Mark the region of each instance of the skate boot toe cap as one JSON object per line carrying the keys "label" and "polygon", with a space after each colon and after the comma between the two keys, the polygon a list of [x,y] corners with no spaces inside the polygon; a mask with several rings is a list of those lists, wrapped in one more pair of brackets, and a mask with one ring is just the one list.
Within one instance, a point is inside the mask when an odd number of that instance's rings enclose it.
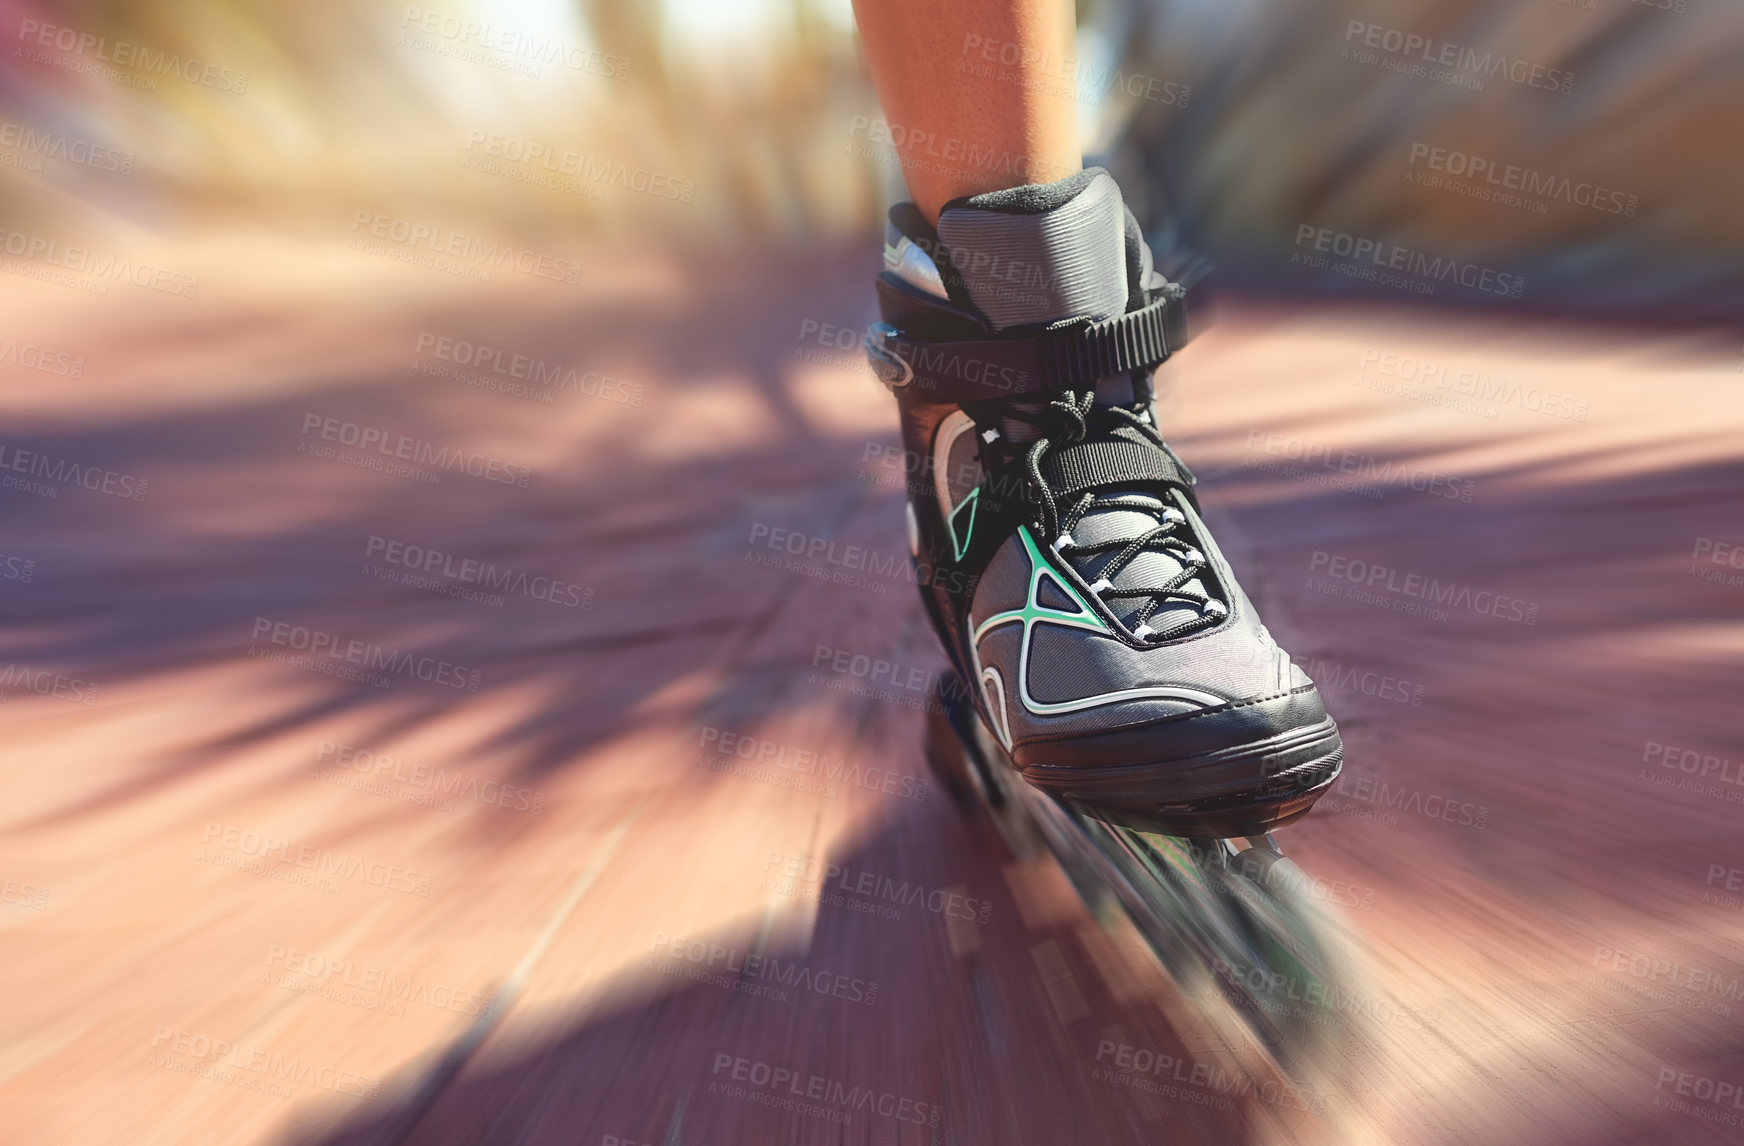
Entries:
{"label": "skate boot toe cap", "polygon": [[1250,748],[1288,740],[1294,735],[1332,726],[1316,688],[1311,684],[1282,693],[1183,713],[1175,705],[1133,701],[1111,706],[1104,714],[1104,728],[1089,729],[1080,724],[1072,729],[1037,733],[1020,739],[1012,746],[1012,758],[1021,767],[1116,767],[1179,760]]}

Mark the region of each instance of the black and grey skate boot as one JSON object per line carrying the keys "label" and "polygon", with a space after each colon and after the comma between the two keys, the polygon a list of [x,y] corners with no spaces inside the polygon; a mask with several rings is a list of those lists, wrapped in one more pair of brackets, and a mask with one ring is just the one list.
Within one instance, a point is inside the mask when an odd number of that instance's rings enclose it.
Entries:
{"label": "black and grey skate boot", "polygon": [[910,203],[896,207],[877,287],[883,319],[866,338],[872,367],[897,395],[905,445],[922,463],[909,495],[909,529],[929,614],[985,722],[1027,782],[1096,813],[1140,820],[1172,835],[1254,836],[1307,811],[1341,769],[1342,742],[1311,681],[1271,639],[1199,516],[1191,475],[1161,438],[1155,418],[1150,375],[1186,338],[1185,291],[1153,271],[1151,256],[1109,173],[1092,168],[1058,182],[986,194],[947,204],[935,230]]}

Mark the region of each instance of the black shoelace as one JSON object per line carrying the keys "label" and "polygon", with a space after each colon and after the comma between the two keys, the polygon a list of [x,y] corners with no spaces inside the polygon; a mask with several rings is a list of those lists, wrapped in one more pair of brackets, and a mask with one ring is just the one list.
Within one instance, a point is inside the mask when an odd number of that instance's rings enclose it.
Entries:
{"label": "black shoelace", "polygon": [[[1034,428],[1038,436],[1025,443],[1009,443],[1002,434],[990,443],[983,437],[984,464],[1002,469],[1021,456],[1026,484],[1036,515],[1030,526],[1062,559],[1087,558],[1114,552],[1089,588],[1103,599],[1142,599],[1129,624],[1134,637],[1154,644],[1215,625],[1227,612],[1227,605],[1190,584],[1209,568],[1206,558],[1191,542],[1184,514],[1160,498],[1141,494],[1086,491],[1062,508],[1041,467],[1049,450],[1123,424],[1132,427],[1160,449],[1167,449],[1148,417],[1148,407],[1096,406],[1094,391],[1062,391],[1043,407],[1004,403],[999,414]],[[1133,537],[1088,544],[1076,542],[1071,533],[1089,512],[1115,509],[1138,510],[1158,523]],[[1179,571],[1162,584],[1114,588],[1113,579],[1146,552],[1165,553],[1181,565]],[[1149,620],[1168,602],[1191,604],[1198,615],[1181,618],[1162,630],[1151,629]]]}

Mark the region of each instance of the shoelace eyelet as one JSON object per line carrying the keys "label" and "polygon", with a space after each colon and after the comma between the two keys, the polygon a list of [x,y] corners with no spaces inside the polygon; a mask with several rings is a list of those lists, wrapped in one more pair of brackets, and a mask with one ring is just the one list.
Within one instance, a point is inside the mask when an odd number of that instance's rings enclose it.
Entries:
{"label": "shoelace eyelet", "polygon": [[[1068,394],[1048,404],[1047,411],[1012,410],[1011,416],[1042,431],[1040,435],[1024,443],[1026,471],[1022,475],[1023,489],[1041,510],[1029,526],[1036,535],[1044,534],[1049,526],[1060,531],[1048,547],[1052,554],[1068,561],[1073,552],[1098,553],[1122,542],[1079,545],[1069,529],[1058,529],[1066,521],[1075,521],[1091,508],[1082,502],[1074,507],[1058,506],[1040,466],[1043,451],[1058,443],[1069,444],[1083,440],[1091,428],[1089,421],[1094,405],[1094,393]],[[1193,520],[1187,512],[1166,503],[1167,497],[1131,492],[1116,499],[1120,503],[1109,508],[1140,509],[1153,515],[1160,526],[1140,552],[1161,552],[1178,561],[1186,574],[1211,565],[1206,555],[1172,530]],[[1166,603],[1198,608],[1200,619],[1170,626],[1166,631],[1185,635],[1230,616],[1231,608],[1218,600],[1196,600],[1202,589],[1185,591],[1178,587],[1158,590],[1162,599],[1151,607]],[[986,443],[1001,442],[989,453],[1000,467],[1017,461],[1017,445],[996,428],[984,427],[980,433]],[[1116,407],[1107,416],[1117,422],[1122,415],[1130,425],[1140,425],[1155,434],[1156,419],[1148,409],[1130,410]],[[1129,631],[1134,640],[1146,644],[1166,636],[1145,622]],[[1118,590],[1109,576],[1100,576],[1088,589],[1100,599]],[[1056,422],[1037,415],[1044,413],[1067,420]]]}

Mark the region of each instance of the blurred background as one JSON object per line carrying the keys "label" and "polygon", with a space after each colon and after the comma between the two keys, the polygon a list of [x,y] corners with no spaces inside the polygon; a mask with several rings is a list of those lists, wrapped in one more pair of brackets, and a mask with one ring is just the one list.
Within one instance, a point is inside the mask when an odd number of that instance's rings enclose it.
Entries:
{"label": "blurred background", "polygon": [[[802,242],[870,230],[899,189],[897,156],[857,54],[848,4],[829,0],[716,5],[689,0],[636,4],[530,1],[506,5],[179,5],[5,5],[12,47],[0,97],[21,136],[8,146],[6,204],[13,217],[156,232],[268,226],[329,241],[359,203],[487,224],[509,234],[572,238],[629,231],[665,243]],[[1728,145],[1741,97],[1738,52],[1744,17],[1734,6],[1697,0],[1548,0],[1527,4],[1416,0],[1400,5],[1096,1],[1080,5],[1079,57],[1055,68],[1076,99],[1091,153],[1117,167],[1153,229],[1172,221],[1184,240],[1246,283],[1363,291],[1363,284],[1290,261],[1303,223],[1504,268],[1528,281],[1522,296],[1534,306],[1678,318],[1732,317],[1738,302],[1740,149]]]}
{"label": "blurred background", "polygon": [[[921,755],[922,680],[944,667],[903,571],[905,466],[888,399],[859,357],[881,227],[906,145],[877,107],[844,2],[25,3],[0,0],[0,965],[0,1137],[22,1143],[1032,1143],[1625,1144],[1741,1141],[1744,744],[1736,727],[1744,594],[1744,331],[1744,8],[1732,0],[1161,0],[1081,4],[1077,55],[1054,75],[1170,267],[1216,270],[1219,323],[1161,372],[1163,425],[1198,475],[1213,529],[1280,642],[1320,681],[1350,749],[1344,785],[1282,841],[1316,881],[1354,968],[1342,1060],[1298,1103],[1229,1073],[1185,1001],[1130,940],[1087,915],[1056,868],[944,798]],[[1513,600],[1533,622],[1418,603],[1327,576],[1357,563]],[[760,1065],[824,1077],[910,1115],[783,1109],[745,1081]],[[981,904],[977,918],[844,906],[828,879],[863,875]],[[878,782],[819,781],[817,760],[847,761]],[[784,961],[779,984],[746,972],[747,956]],[[1105,1068],[1169,1061],[1163,1081]]]}

